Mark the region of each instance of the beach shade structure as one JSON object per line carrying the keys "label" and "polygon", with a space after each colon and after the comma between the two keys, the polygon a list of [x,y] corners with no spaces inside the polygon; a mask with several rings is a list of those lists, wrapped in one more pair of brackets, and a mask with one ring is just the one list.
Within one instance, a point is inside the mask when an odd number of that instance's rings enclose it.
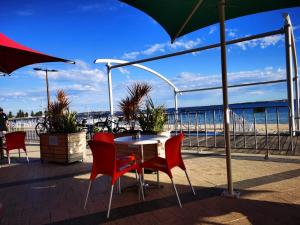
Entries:
{"label": "beach shade structure", "polygon": [[231,19],[251,14],[267,11],[300,6],[300,0],[278,0],[274,1],[250,0],[245,1],[237,0],[150,0],[120,0],[146,13],[159,23],[166,31],[169,35],[172,42],[179,37],[202,28],[220,22],[220,35],[221,57],[222,81],[223,103],[224,116],[225,138],[227,173],[227,177],[228,189],[226,194],[229,196],[234,196],[232,180],[231,165],[230,128],[229,129],[230,117],[230,113],[228,105],[228,93],[227,76],[226,53],[225,24],[225,19]]}
{"label": "beach shade structure", "polygon": [[0,32],[0,72],[6,74],[10,74],[14,71],[24,66],[38,63],[51,62],[62,62],[74,64],[75,62],[69,60],[56,57],[45,54],[29,48],[18,43],[12,40]]}

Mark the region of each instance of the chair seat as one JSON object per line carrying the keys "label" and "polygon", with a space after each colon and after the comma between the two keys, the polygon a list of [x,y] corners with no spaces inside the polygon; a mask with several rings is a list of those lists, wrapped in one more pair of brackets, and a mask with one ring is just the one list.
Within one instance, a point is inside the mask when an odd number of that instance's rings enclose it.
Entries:
{"label": "chair seat", "polygon": [[120,163],[124,162],[127,163],[135,160],[135,155],[118,155],[117,158],[117,163],[120,162]]}
{"label": "chair seat", "polygon": [[166,164],[167,166],[167,162],[165,158],[159,157],[155,157],[151,159],[146,161],[147,162],[142,163],[142,166],[140,167],[147,168],[151,168],[155,170],[158,170],[163,172],[168,173],[168,170]]}
{"label": "chair seat", "polygon": [[127,167],[128,166],[129,166],[134,163],[135,163],[135,156],[133,155],[119,155],[121,156],[117,156],[116,165],[117,163],[117,168],[118,168],[122,169]]}

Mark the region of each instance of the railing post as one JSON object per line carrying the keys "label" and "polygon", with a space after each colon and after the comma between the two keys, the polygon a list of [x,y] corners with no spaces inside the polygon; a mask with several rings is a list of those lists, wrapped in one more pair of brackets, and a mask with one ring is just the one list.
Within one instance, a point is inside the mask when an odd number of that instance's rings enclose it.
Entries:
{"label": "railing post", "polygon": [[280,151],[280,132],[279,125],[280,121],[279,118],[279,114],[278,107],[276,107],[276,114],[277,128],[278,142],[278,151]]}
{"label": "railing post", "polygon": [[268,131],[268,122],[267,109],[265,109],[265,126],[266,142],[266,146],[267,148],[266,153],[264,158],[267,160],[268,158],[269,160],[269,146]]}

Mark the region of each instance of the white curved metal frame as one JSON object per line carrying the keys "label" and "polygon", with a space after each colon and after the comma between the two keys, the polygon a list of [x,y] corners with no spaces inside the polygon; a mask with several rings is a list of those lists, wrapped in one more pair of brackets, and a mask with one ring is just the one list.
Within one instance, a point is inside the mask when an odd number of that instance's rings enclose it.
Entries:
{"label": "white curved metal frame", "polygon": [[[113,115],[113,101],[112,88],[111,69],[111,63],[120,64],[128,63],[128,61],[121,60],[115,59],[97,59],[93,62],[97,64],[102,63],[106,63],[108,78],[109,97],[110,109],[110,114]],[[156,76],[164,81],[170,86],[173,88],[174,92],[174,99],[175,103],[174,103],[176,112],[178,109],[178,103],[177,94],[180,93],[180,90],[169,80],[165,77],[159,73],[145,66],[138,64],[134,64],[130,65],[144,70]]]}

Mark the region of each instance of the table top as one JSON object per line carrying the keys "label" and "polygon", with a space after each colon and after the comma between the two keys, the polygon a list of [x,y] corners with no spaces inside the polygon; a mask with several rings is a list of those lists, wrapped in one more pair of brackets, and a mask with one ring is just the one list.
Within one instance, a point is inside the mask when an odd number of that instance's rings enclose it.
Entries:
{"label": "table top", "polygon": [[169,137],[157,135],[141,135],[141,137],[135,139],[131,137],[133,136],[127,136],[116,138],[114,140],[116,144],[123,144],[138,145],[155,144],[160,143],[164,143]]}

